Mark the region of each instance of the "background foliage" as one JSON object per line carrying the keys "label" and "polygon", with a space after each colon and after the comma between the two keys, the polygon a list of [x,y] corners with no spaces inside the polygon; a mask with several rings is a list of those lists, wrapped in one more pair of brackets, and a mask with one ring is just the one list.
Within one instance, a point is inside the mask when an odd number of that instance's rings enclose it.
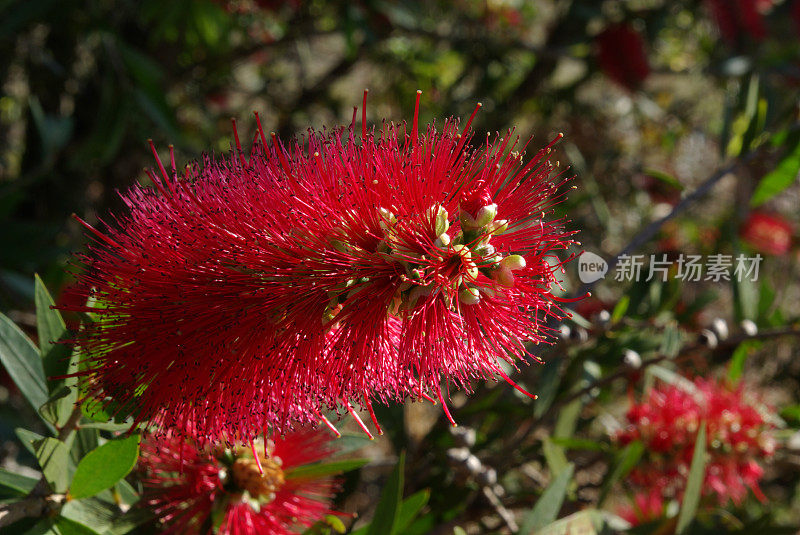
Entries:
{"label": "background foliage", "polygon": [[[629,499],[626,478],[644,454],[640,445],[622,447],[611,438],[630,403],[656,382],[674,382],[678,375],[724,376],[756,394],[776,422],[779,445],[763,479],[764,504],[750,496],[741,506],[721,505],[692,492],[665,517],[638,532],[794,532],[800,524],[800,421],[798,331],[800,266],[796,232],[800,211],[798,101],[800,78],[800,2],[771,0],[709,1],[542,1],[496,0],[386,1],[34,0],[5,0],[0,3],[0,309],[0,353],[6,372],[0,392],[1,496],[7,500],[24,497],[43,479],[57,493],[68,489],[75,500],[52,506],[61,513],[46,520],[27,520],[31,533],[118,533],[153,530],[137,501],[136,480],[123,478],[135,461],[137,437],[117,436],[123,427],[84,404],[78,430],[64,434],[77,393],[68,380],[47,380],[66,372],[67,345],[51,345],[79,320],[54,313],[44,281],[57,297],[70,282],[68,256],[85,242],[72,212],[92,223],[121,207],[114,190],[146,179],[141,167],[152,165],[145,140],[152,137],[162,149],[174,143],[179,163],[231,148],[231,116],[247,137],[255,131],[251,110],[258,110],[266,128],[285,138],[328,125],[348,123],[364,87],[370,88],[369,119],[401,121],[411,116],[416,88],[423,90],[423,121],[468,115],[480,100],[476,131],[503,131],[512,126],[537,147],[564,131],[556,159],[573,167],[578,188],[556,209],[578,229],[584,248],[608,259],[622,252],[647,254],[763,254],[758,282],[614,281],[611,276],[596,284],[552,347],[534,349],[547,363],[525,368],[514,378],[540,398],[533,402],[504,384],[477,385],[474,395],[452,394],[457,429],[450,429],[437,406],[379,407],[386,435],[360,452],[372,461],[349,475],[336,505],[359,515],[353,533],[565,533],[623,529],[615,514]],[[642,40],[602,42],[604,31],[622,25]],[[582,294],[574,265],[565,275],[565,294]],[[98,477],[97,459],[111,459],[117,472]],[[319,525],[320,533],[341,527]]]}

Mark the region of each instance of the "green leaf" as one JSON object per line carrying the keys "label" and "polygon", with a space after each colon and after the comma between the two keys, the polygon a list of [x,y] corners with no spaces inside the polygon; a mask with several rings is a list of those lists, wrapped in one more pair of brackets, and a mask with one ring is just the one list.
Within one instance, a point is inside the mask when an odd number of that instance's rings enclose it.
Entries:
{"label": "green leaf", "polygon": [[645,450],[644,445],[639,441],[634,441],[627,445],[619,454],[613,469],[610,474],[603,483],[598,501],[598,505],[602,505],[616,483],[626,476],[631,471],[641,458]]}
{"label": "green leaf", "polygon": [[69,400],[75,397],[72,389],[62,384],[53,393],[49,400],[39,408],[39,414],[47,421],[59,427],[63,426],[69,418],[72,405],[69,403],[64,403],[65,399]]}
{"label": "green leaf", "polygon": [[288,479],[299,478],[316,478],[357,469],[369,463],[369,459],[353,459],[351,460],[344,460],[327,463],[317,463],[300,466],[286,472],[284,476]]}
{"label": "green leaf", "polygon": [[547,464],[554,477],[566,470],[569,464],[564,451],[561,447],[555,444],[548,436],[543,439],[543,452]]}
{"label": "green leaf", "polygon": [[586,535],[595,535],[609,532],[614,533],[618,533],[631,527],[627,522],[604,511],[600,511],[593,509],[586,509],[573,514],[558,520],[538,530],[535,535],[573,535],[577,534]]}
{"label": "green leaf", "polygon": [[540,529],[555,521],[561,508],[574,472],[574,464],[569,463],[567,467],[560,473],[555,478],[550,484],[541,496],[534,507],[525,517],[518,533],[525,535],[531,534]]}
{"label": "green leaf", "polygon": [[44,439],[44,436],[24,428],[16,428],[15,433],[22,444],[32,455],[36,455],[35,443]]}
{"label": "green leaf", "polygon": [[4,469],[0,468],[0,496],[5,495],[24,496],[31,492],[36,485],[38,481],[37,479],[10,472]]}
{"label": "green leaf", "polygon": [[414,494],[402,501],[394,523],[393,533],[397,535],[403,535],[408,527],[427,503],[430,495],[430,491],[426,489]]}
{"label": "green leaf", "polygon": [[467,535],[467,532],[462,528],[458,526],[455,526],[453,529],[453,535]]}
{"label": "green leaf", "polygon": [[106,530],[104,535],[124,535],[131,532],[139,526],[155,518],[154,513],[143,507],[136,507],[130,509],[121,516],[114,518],[113,523],[110,528]]}
{"label": "green leaf", "polygon": [[688,528],[695,516],[700,502],[703,483],[705,475],[706,459],[706,425],[703,421],[697,436],[691,464],[684,495],[677,521],[675,535],[680,535],[686,532]]}
{"label": "green leaf", "polygon": [[684,187],[678,180],[678,179],[668,173],[651,168],[643,169],[643,174],[647,175],[660,181],[674,188],[682,191]]}
{"label": "green leaf", "polygon": [[112,525],[114,521],[119,515],[117,507],[93,498],[78,500],[68,500],[61,509],[61,516],[79,524],[90,526],[95,530],[101,533],[105,533]]}
{"label": "green leaf", "polygon": [[55,492],[60,493],[65,492],[69,484],[69,476],[68,472],[69,458],[69,446],[56,438],[48,437],[34,443],[37,458],[45,478]]}
{"label": "green leaf", "polygon": [[0,358],[9,375],[24,396],[35,410],[39,409],[49,398],[42,361],[38,350],[28,337],[8,318],[0,313]]}
{"label": "green leaf", "polygon": [[[796,425],[800,424],[800,405],[792,405],[781,408],[779,413],[781,418],[788,421],[796,426]],[[0,479],[0,483],[2,482]]]}
{"label": "green leaf", "polygon": [[[66,326],[59,312],[51,308],[55,303],[38,274],[35,277],[35,296],[37,327],[39,342],[39,349],[43,363],[45,377],[64,376],[67,372],[71,350],[69,345],[56,343],[65,338],[68,333]],[[63,383],[63,380],[48,380],[48,384],[51,394]]]}
{"label": "green leaf", "polygon": [[747,358],[755,351],[753,350],[761,344],[758,341],[752,340],[750,341],[745,341],[739,344],[734,351],[729,362],[728,369],[728,377],[733,381],[738,381],[742,375]]}
{"label": "green leaf", "polygon": [[98,532],[83,524],[64,517],[60,517],[55,521],[55,526],[61,535],[99,535]]}
{"label": "green leaf", "polygon": [[401,453],[396,466],[392,472],[385,486],[371,523],[367,532],[368,535],[384,535],[392,533],[398,516],[404,485],[404,474],[405,452]]}
{"label": "green leaf", "polygon": [[627,295],[623,295],[620,299],[615,306],[612,312],[611,317],[611,324],[616,323],[622,319],[627,311],[630,304],[630,297]]}
{"label": "green leaf", "polygon": [[800,171],[800,135],[796,139],[792,139],[795,143],[788,154],[783,158],[774,170],[764,176],[758,184],[750,200],[751,207],[758,207],[782,192],[794,183]]}
{"label": "green leaf", "polygon": [[136,434],[130,436],[109,441],[89,453],[79,463],[68,494],[74,499],[90,497],[112,486],[128,474],[134,466],[138,457],[140,436]]}
{"label": "green leaf", "polygon": [[133,420],[126,423],[118,423],[106,421],[107,422],[91,422],[81,423],[80,427],[83,429],[97,429],[102,431],[119,432],[125,432],[129,431],[133,424]]}
{"label": "green leaf", "polygon": [[550,440],[556,445],[567,450],[592,451],[606,451],[608,448],[608,444],[589,439],[585,439],[562,437],[554,437]]}
{"label": "green leaf", "polygon": [[81,411],[85,417],[95,422],[102,423],[108,423],[111,419],[111,414],[106,410],[104,402],[93,398],[90,398],[81,404]]}

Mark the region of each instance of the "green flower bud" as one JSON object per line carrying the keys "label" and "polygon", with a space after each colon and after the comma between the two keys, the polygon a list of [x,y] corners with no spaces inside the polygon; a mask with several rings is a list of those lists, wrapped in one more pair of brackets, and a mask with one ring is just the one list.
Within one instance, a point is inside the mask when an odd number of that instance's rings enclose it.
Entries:
{"label": "green flower bud", "polygon": [[508,228],[508,220],[501,219],[501,220],[492,221],[487,227],[487,233],[490,235],[500,235],[506,232]]}
{"label": "green flower bud", "polygon": [[520,255],[510,255],[501,261],[501,267],[512,271],[522,269],[526,266],[525,258]]}
{"label": "green flower bud", "polygon": [[480,300],[480,291],[476,288],[464,288],[458,294],[459,298],[459,302],[464,305],[472,305],[477,304]]}

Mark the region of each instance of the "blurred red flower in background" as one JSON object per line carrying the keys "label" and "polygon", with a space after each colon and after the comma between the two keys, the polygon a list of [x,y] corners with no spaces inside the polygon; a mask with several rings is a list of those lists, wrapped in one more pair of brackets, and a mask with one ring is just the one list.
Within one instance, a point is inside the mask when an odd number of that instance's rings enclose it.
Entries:
{"label": "blurred red flower in background", "polygon": [[650,73],[649,65],[642,36],[630,24],[615,24],[607,28],[595,38],[597,46],[597,60],[603,72],[617,83],[630,90],[634,90],[638,88]]}
{"label": "blurred red flower in background", "polygon": [[704,422],[707,430],[707,445],[708,459],[703,487],[703,495],[716,495],[721,505],[730,500],[740,505],[750,488],[759,500],[766,500],[757,483],[764,474],[759,462],[775,453],[775,441],[771,432],[772,426],[759,411],[742,386],[731,388],[719,382],[698,378],[693,381],[684,380],[679,384],[661,384],[649,391],[642,402],[631,407],[627,414],[628,426],[616,435],[615,439],[624,445],[637,440],[645,444],[645,459],[630,474],[630,483],[637,491],[658,492],[664,497],[679,497],[684,491],[699,428]]}
{"label": "blurred red flower in background", "polygon": [[156,514],[166,533],[203,535],[212,533],[212,526],[219,526],[213,533],[220,535],[250,535],[263,534],[286,535],[300,531],[328,514],[335,514],[329,509],[331,500],[338,488],[338,482],[328,477],[292,476],[292,469],[325,459],[332,451],[324,433],[302,430],[251,448],[216,449],[210,452],[200,448],[191,440],[176,436],[151,436],[143,442],[139,465],[145,490],[142,501]]}
{"label": "blurred red flower in background", "polygon": [[793,229],[791,223],[781,216],[777,214],[760,211],[752,211],[740,228],[740,238],[757,251],[774,255],[784,255],[790,250],[792,243]]}
{"label": "blurred red flower in background", "polygon": [[720,30],[722,37],[730,44],[735,44],[742,34],[746,34],[757,41],[762,41],[767,35],[766,27],[763,20],[763,12],[772,7],[774,0],[707,0],[707,4],[712,16]]}
{"label": "blurred red flower in background", "polygon": [[91,396],[136,402],[138,417],[165,428],[182,429],[191,420],[196,438],[242,440],[320,420],[320,410],[358,402],[370,409],[370,399],[388,401],[435,396],[443,400],[441,381],[468,388],[472,379],[506,378],[498,362],[527,358],[525,343],[547,341],[546,319],[561,314],[550,290],[562,268],[557,253],[573,243],[559,221],[547,221],[546,214],[559,199],[558,189],[567,180],[550,178],[554,167],[547,159],[552,143],[524,164],[519,140],[510,135],[468,148],[470,121],[460,133],[456,120],[418,134],[419,94],[412,128],[385,124],[379,132],[339,128],[324,134],[310,133],[304,145],[268,144],[260,128],[249,160],[238,145],[230,157],[206,161],[181,177],[158,164],[162,176],[150,175],[156,188],[136,187],[121,195],[131,211],[103,234],[87,225],[96,239],[84,261],[88,269],[79,277],[85,287],[94,289],[95,306],[65,306],[98,317],[80,336],[79,342],[90,359]]}

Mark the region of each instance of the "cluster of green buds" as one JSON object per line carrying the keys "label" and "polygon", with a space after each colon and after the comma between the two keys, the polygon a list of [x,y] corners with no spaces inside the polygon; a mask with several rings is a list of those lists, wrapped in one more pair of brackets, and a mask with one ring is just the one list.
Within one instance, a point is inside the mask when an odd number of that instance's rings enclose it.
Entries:
{"label": "cluster of green buds", "polygon": [[508,220],[497,219],[497,204],[490,203],[479,208],[474,215],[463,209],[459,209],[460,230],[453,235],[450,234],[450,215],[443,206],[430,206],[426,215],[433,223],[433,242],[437,250],[424,255],[415,252],[397,238],[396,225],[398,220],[389,210],[381,209],[381,225],[385,235],[383,249],[405,267],[406,272],[390,310],[393,314],[412,309],[420,297],[440,290],[448,304],[452,303],[452,297],[457,293],[460,305],[472,305],[479,304],[482,294],[494,298],[495,292],[491,284],[478,284],[478,278],[481,273],[501,287],[509,288],[514,286],[514,271],[525,267],[524,257],[515,254],[502,256],[491,243],[491,238],[508,231]]}
{"label": "cluster of green buds", "polygon": [[[439,292],[450,306],[454,303],[456,295],[459,305],[474,305],[479,303],[482,297],[495,297],[497,289],[514,287],[514,271],[525,268],[525,259],[519,254],[502,255],[491,243],[493,237],[506,233],[509,221],[497,218],[498,205],[486,202],[472,213],[459,206],[459,230],[452,234],[450,214],[442,205],[433,205],[415,221],[428,221],[432,223],[432,234],[428,238],[433,242],[434,250],[428,244],[423,251],[418,243],[407,243],[405,236],[416,234],[401,226],[405,223],[387,208],[380,208],[378,215],[383,238],[374,252],[403,266],[404,272],[388,311],[392,315],[397,316],[414,309],[420,298]],[[333,322],[347,300],[369,287],[370,277],[351,278],[328,291],[329,300],[322,318],[323,326]],[[348,242],[346,231],[336,231],[329,241],[335,250],[346,253],[353,252],[353,245]],[[480,274],[486,277],[479,283]]]}

